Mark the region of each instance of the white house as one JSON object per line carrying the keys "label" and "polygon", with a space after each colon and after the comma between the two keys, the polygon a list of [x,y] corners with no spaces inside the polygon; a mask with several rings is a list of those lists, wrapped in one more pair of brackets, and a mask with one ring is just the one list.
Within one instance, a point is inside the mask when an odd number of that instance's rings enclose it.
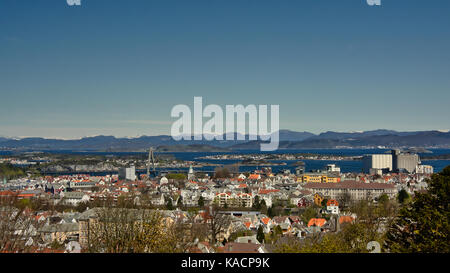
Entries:
{"label": "white house", "polygon": [[160,180],[160,185],[167,184],[168,183],[168,179],[166,177],[162,177]]}
{"label": "white house", "polygon": [[327,201],[327,211],[332,214],[339,214],[339,205],[337,201],[332,199],[331,199]]}
{"label": "white house", "polygon": [[245,175],[241,173],[238,177],[238,179],[246,179],[246,176]]}
{"label": "white house", "polygon": [[77,205],[81,202],[88,202],[90,199],[89,195],[85,193],[81,192],[63,192],[59,195],[63,198],[60,200],[64,203],[69,204],[76,206]]}

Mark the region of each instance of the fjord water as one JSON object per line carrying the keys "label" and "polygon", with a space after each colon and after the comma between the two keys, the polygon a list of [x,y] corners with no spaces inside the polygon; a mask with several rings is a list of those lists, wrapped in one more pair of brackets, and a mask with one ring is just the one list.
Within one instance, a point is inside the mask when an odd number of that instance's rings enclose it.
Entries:
{"label": "fjord water", "polygon": [[[172,154],[176,159],[191,161],[203,162],[227,165],[238,163],[240,160],[222,160],[200,159],[198,158],[211,155],[230,154],[268,154],[272,153],[283,154],[308,153],[315,154],[345,156],[359,156],[367,154],[376,154],[389,153],[390,149],[297,149],[293,150],[280,150],[273,152],[262,152],[258,150],[241,150],[229,152],[177,152],[155,153],[156,157],[159,154]],[[322,169],[328,164],[335,164],[341,167],[341,172],[362,172],[362,161],[358,160],[342,160],[338,161],[328,160],[302,160],[305,164],[306,171]],[[145,154],[145,152],[109,152],[87,151],[59,150],[57,151],[54,150],[45,152],[64,154],[99,155],[130,155]],[[422,160],[422,164],[433,166],[435,172],[439,172],[446,166],[450,165],[450,160]],[[280,160],[276,163],[285,162],[287,165],[275,166],[271,166],[274,173],[288,168],[292,173],[296,167],[292,165],[297,161],[287,160]],[[437,155],[450,154],[450,149],[427,149],[432,152],[430,155]],[[240,166],[239,172],[250,172],[262,166]],[[201,168],[196,168],[197,171],[213,172],[215,168],[214,166],[206,166]],[[6,151],[0,151],[0,155],[12,155],[16,152]],[[143,173],[143,170],[137,170],[138,174]],[[188,168],[179,168],[176,170],[183,170]],[[104,173],[94,173],[101,176]],[[419,156],[426,155],[419,152]]]}
{"label": "fjord water", "polygon": [[[359,156],[367,154],[378,154],[389,153],[391,149],[296,149],[294,150],[279,150],[275,152],[263,152],[252,150],[244,150],[229,152],[205,153],[207,152],[191,153],[171,153],[178,159],[221,164],[227,165],[236,163],[240,160],[221,160],[199,159],[198,158],[210,155],[227,154],[268,154],[272,153],[283,154],[308,153],[325,155],[348,156]],[[341,167],[341,172],[345,173],[350,172],[361,172],[363,167],[362,161],[358,160],[341,160],[337,161],[331,160],[302,160],[305,164],[306,171],[323,169],[328,164],[335,164]],[[435,172],[439,172],[446,166],[450,165],[450,160],[423,160],[422,164],[433,166]],[[277,172],[284,169],[288,169],[294,172],[295,168],[292,164],[296,162],[291,160],[278,160],[277,163],[283,162],[287,165],[277,166],[272,166],[272,171]],[[450,154],[450,149],[427,149],[433,153],[427,155],[435,155]],[[244,172],[256,170],[257,166],[240,166],[240,171]],[[207,171],[212,171],[215,167],[205,167],[201,169]],[[425,155],[424,153],[417,153],[421,156]]]}

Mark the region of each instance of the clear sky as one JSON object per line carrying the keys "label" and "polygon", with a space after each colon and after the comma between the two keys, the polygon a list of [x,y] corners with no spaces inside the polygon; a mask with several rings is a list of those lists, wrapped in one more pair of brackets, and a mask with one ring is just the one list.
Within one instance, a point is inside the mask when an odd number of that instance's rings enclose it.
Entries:
{"label": "clear sky", "polygon": [[71,138],[100,134],[122,136],[169,134],[172,121],[170,110],[176,104],[193,105],[193,96],[203,96],[204,104],[280,104],[280,128],[318,133],[329,130],[340,131],[356,131],[382,128],[408,131],[415,130],[450,129],[450,0],[382,0],[382,7],[370,6],[363,0],[116,0],[82,0],[82,6],[68,6],[65,0],[0,0],[0,136],[31,136]]}

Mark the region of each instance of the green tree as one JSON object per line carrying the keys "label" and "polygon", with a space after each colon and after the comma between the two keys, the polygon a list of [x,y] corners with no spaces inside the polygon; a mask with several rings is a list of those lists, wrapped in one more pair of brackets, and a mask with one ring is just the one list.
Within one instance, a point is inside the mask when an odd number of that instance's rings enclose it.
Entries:
{"label": "green tree", "polygon": [[379,239],[378,234],[374,234],[368,231],[368,226],[363,222],[352,224],[348,223],[344,224],[341,231],[337,233],[317,233],[303,240],[301,243],[297,241],[289,241],[286,243],[279,244],[275,246],[275,252],[286,253],[368,253],[367,243],[374,240],[378,241]]}
{"label": "green tree", "polygon": [[204,205],[204,199],[201,195],[198,200],[198,205],[199,207],[203,207]]}
{"label": "green tree", "polygon": [[449,225],[450,213],[449,207],[450,177],[450,166],[447,166],[443,171],[438,174],[434,174],[428,182],[428,191],[425,193],[416,192],[411,202],[400,210],[399,214],[395,221],[390,227],[386,236],[385,247],[391,252],[423,252],[430,253],[443,252],[450,253],[449,233],[450,229]]}
{"label": "green tree", "polygon": [[187,178],[185,174],[179,173],[170,173],[166,175],[166,178],[169,179],[179,180],[183,180]]}
{"label": "green tree", "polygon": [[277,235],[281,235],[283,234],[282,229],[280,226],[281,225],[277,225],[274,229],[274,234]]}
{"label": "green tree", "polygon": [[215,170],[214,178],[229,178],[231,177],[231,173],[229,169],[226,167],[217,167]]}
{"label": "green tree", "polygon": [[9,163],[3,163],[1,164],[0,165],[0,179],[3,180],[3,178],[8,179],[6,180],[18,178],[26,175],[24,169],[15,166]]}
{"label": "green tree", "polygon": [[87,251],[92,253],[151,253],[160,252],[164,253],[183,252],[179,247],[179,231],[175,229],[175,224],[171,224],[163,215],[156,211],[140,210],[125,208],[104,207],[97,209],[92,217],[95,218],[95,224],[88,225],[89,232],[88,245]]}
{"label": "green tree", "polygon": [[387,194],[383,194],[379,196],[378,201],[379,203],[384,204],[389,201],[389,196],[388,198]]}
{"label": "green tree", "polygon": [[273,217],[276,215],[274,213],[272,207],[270,207],[267,209],[267,213],[268,217],[272,218]]}
{"label": "green tree", "polygon": [[405,189],[401,189],[403,190],[400,190],[397,197],[399,202],[399,203],[403,204],[407,202],[410,198],[410,196],[406,190]]}
{"label": "green tree", "polygon": [[[353,204],[351,208],[351,212],[355,213],[357,216],[352,223],[342,223],[341,228],[339,232],[319,233],[300,241],[293,240],[286,243],[284,242],[275,246],[275,252],[326,253],[368,253],[367,244],[372,241],[378,241],[382,246],[384,238],[383,227],[388,226],[393,220],[396,215],[396,208],[397,202],[388,199],[382,202],[374,203],[367,200],[362,200]],[[318,208],[310,207],[303,212],[302,217],[303,221],[307,223],[308,218],[314,218]]]}
{"label": "green tree", "polygon": [[264,214],[268,214],[268,210],[265,200],[263,200],[265,199],[261,200],[260,205],[261,209],[260,207],[259,211]]}
{"label": "green tree", "polygon": [[257,234],[257,240],[261,243],[263,243],[265,238],[265,233],[264,235],[263,227],[261,225],[258,227]]}
{"label": "green tree", "polygon": [[229,242],[234,242],[238,237],[247,236],[252,236],[252,231],[248,230],[241,230],[231,233],[228,239]]}
{"label": "green tree", "polygon": [[308,206],[303,212],[300,217],[305,225],[308,223],[311,218],[316,218],[318,213],[317,212],[317,208],[316,208],[313,206]]}
{"label": "green tree", "polygon": [[171,198],[168,198],[168,200],[166,204],[167,209],[169,210],[173,210],[174,209],[173,205],[172,200]]}
{"label": "green tree", "polygon": [[259,196],[258,195],[256,196],[255,197],[252,207],[257,210],[260,210],[261,209],[261,205]]}

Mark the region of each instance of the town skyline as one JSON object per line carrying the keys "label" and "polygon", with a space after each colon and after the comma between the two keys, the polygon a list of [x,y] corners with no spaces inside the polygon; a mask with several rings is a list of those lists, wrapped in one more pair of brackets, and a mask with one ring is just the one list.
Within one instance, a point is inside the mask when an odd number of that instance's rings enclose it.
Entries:
{"label": "town skyline", "polygon": [[[22,271],[27,267],[55,268],[54,260],[45,264],[43,255],[28,255],[37,262],[12,263],[12,253],[84,253],[83,257],[91,256],[101,272],[108,270],[104,265],[129,264],[118,260],[144,252],[144,264],[161,266],[166,271],[275,271],[311,268],[324,271],[342,264],[357,271],[352,253],[366,264],[380,264],[377,257],[390,260],[404,271],[416,266],[414,259],[396,253],[449,254],[450,118],[450,1],[446,0],[132,0],[0,0],[0,254]],[[116,263],[98,261],[96,253],[113,254]],[[72,261],[57,259],[65,269]],[[439,264],[440,254],[430,264]]]}

